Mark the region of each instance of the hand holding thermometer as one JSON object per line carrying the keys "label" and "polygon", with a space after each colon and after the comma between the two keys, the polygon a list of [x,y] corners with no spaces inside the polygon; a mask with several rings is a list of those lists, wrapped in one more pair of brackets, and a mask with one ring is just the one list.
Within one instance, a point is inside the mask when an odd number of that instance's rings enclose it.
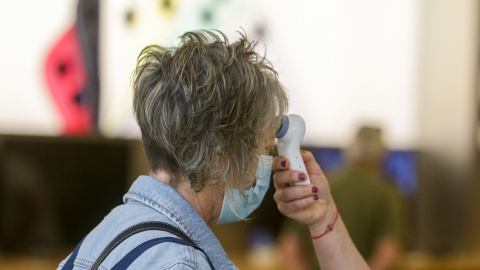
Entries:
{"label": "hand holding thermometer", "polygon": [[289,169],[303,172],[307,177],[306,181],[301,182],[297,182],[296,185],[307,185],[311,184],[307,171],[300,152],[300,146],[302,141],[305,134],[305,123],[302,117],[294,114],[291,114],[284,117],[282,125],[279,131],[277,132],[276,137],[278,140],[277,145],[279,156],[285,158],[289,160],[290,165]]}

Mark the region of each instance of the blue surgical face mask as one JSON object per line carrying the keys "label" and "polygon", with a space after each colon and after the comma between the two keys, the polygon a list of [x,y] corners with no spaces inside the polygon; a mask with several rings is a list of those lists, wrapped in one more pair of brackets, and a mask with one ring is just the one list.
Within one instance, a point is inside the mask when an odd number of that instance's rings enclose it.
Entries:
{"label": "blue surgical face mask", "polygon": [[235,222],[247,218],[261,203],[269,187],[272,170],[272,163],[273,157],[261,155],[259,161],[256,176],[256,182],[255,186],[245,191],[246,200],[243,200],[239,189],[226,190],[221,211],[220,216],[216,224]]}

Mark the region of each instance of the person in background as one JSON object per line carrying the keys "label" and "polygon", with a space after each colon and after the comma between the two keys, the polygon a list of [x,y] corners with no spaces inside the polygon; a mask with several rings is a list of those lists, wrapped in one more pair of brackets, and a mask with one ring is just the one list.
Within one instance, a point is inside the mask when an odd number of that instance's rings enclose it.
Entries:
{"label": "person in background", "polygon": [[[244,36],[232,44],[222,32],[196,31],[182,34],[180,45],[176,48],[152,45],[145,48],[140,54],[133,79],[134,97],[133,108],[142,133],[142,139],[150,169],[149,175],[139,176],[124,197],[124,203],[111,211],[98,226],[85,237],[70,256],[61,263],[58,269],[216,269],[220,270],[237,269],[228,257],[209,227],[218,224],[238,221],[246,218],[261,203],[270,183],[270,174],[274,170],[275,199],[281,212],[299,222],[309,225],[312,235],[319,236],[314,241],[319,263],[326,269],[369,269],[351,241],[333,202],[326,178],[310,152],[303,155],[312,184],[304,186],[291,186],[292,183],[305,181],[305,174],[288,169],[288,159],[269,157],[269,150],[274,146],[275,134],[281,124],[282,115],[287,111],[287,97],[274,69],[268,61],[254,51],[255,45]],[[334,225],[335,230],[324,233]]]}
{"label": "person in background", "polygon": [[[331,192],[353,242],[372,270],[380,270],[395,269],[401,256],[402,246],[402,210],[400,198],[394,188],[382,174],[382,165],[386,151],[381,137],[381,130],[377,128],[364,126],[359,129],[354,141],[345,154],[347,162],[346,170],[331,178],[330,183]],[[319,269],[315,256],[304,225],[287,220],[282,227],[278,240],[280,251],[289,270],[296,270]]]}

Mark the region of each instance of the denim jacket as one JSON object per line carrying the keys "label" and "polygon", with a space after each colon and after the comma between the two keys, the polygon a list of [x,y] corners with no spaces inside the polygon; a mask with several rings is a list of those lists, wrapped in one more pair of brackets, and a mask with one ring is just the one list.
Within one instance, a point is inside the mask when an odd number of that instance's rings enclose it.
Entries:
{"label": "denim jacket", "polygon": [[[133,184],[128,192],[124,197],[124,204],[113,209],[96,228],[87,235],[80,249],[74,264],[74,270],[90,269],[97,258],[110,241],[124,230],[138,223],[150,221],[158,221],[168,223],[177,227],[193,239],[198,246],[206,252],[216,269],[237,269],[229,259],[218,241],[208,226],[188,201],[171,187],[158,180],[148,176],[140,176]],[[173,243],[164,243],[149,249],[131,265],[128,269],[159,269],[210,269],[205,256],[202,252],[193,248]],[[129,238],[121,244],[104,260],[99,269],[109,270],[132,249],[142,243],[153,238],[162,237],[176,237],[169,233],[164,231],[144,231]],[[61,269],[68,258],[59,264],[57,270]]]}

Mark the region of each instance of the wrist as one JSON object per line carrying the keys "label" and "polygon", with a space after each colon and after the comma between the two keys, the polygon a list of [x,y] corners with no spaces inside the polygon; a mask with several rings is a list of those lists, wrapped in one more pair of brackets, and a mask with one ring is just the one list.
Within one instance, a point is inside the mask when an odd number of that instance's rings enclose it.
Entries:
{"label": "wrist", "polygon": [[339,211],[337,207],[333,202],[333,199],[331,204],[330,202],[328,209],[327,207],[325,218],[320,223],[312,225],[309,226],[309,232],[310,236],[312,239],[316,239],[320,238],[328,233],[333,230],[334,227],[339,217]]}

